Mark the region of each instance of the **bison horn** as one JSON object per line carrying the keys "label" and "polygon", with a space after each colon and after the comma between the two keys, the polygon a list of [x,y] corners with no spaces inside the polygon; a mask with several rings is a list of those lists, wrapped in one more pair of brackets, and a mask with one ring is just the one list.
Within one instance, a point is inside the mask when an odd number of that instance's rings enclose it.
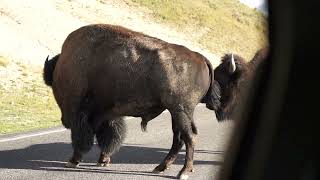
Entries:
{"label": "bison horn", "polygon": [[235,72],[236,68],[236,64],[235,63],[233,54],[231,54],[231,60],[230,67],[229,68],[231,69],[229,69],[231,73]]}
{"label": "bison horn", "polygon": [[48,62],[49,56],[49,54],[46,59],[46,62]]}

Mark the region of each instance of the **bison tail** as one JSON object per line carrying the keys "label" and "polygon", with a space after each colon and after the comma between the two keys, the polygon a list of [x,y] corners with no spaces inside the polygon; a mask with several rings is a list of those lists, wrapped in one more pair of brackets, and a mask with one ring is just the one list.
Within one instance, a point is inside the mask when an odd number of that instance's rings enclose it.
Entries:
{"label": "bison tail", "polygon": [[52,86],[53,78],[53,72],[55,68],[55,66],[58,60],[60,54],[57,55],[52,58],[53,59],[48,60],[49,56],[47,56],[44,66],[43,71],[43,78],[46,85],[51,86]]}

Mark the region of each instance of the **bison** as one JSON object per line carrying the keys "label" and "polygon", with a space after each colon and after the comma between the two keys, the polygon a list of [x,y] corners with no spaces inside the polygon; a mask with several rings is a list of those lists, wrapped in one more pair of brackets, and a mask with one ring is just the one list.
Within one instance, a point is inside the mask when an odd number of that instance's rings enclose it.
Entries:
{"label": "bison", "polygon": [[265,63],[268,55],[269,47],[265,47],[256,52],[256,53],[252,60],[248,62],[245,61],[245,59],[238,55],[232,54],[227,54],[222,57],[221,62],[214,70],[214,78],[216,82],[218,82],[220,89],[221,93],[220,106],[216,112],[219,121],[227,119],[231,119],[235,118],[236,113],[234,113],[242,95],[244,95],[244,91],[248,88],[249,84],[253,78],[258,67],[260,69],[264,67],[264,61]]}
{"label": "bison", "polygon": [[193,159],[197,129],[194,122],[193,115],[197,103],[205,103],[208,109],[217,110],[220,105],[220,87],[215,81],[213,75],[213,69],[209,61],[202,55],[183,46],[169,43],[159,39],[119,26],[104,24],[94,24],[82,27],[69,34],[63,44],[61,52],[50,60],[45,61],[43,78],[47,85],[52,86],[53,93],[62,115],[61,120],[63,125],[71,130],[71,137],[73,149],[73,155],[65,166],[70,167],[76,167],[81,160],[83,154],[89,151],[93,144],[95,135],[101,151],[98,165],[108,165],[111,156],[119,147],[125,136],[125,123],[122,117],[127,116],[142,117],[141,127],[145,131],[147,123],[167,109],[170,113],[172,118],[173,143],[169,152],[162,162],[152,171],[156,173],[162,172],[174,162],[183,145],[186,144],[186,153],[184,165],[177,177],[183,179],[188,178],[188,173],[193,171]]}

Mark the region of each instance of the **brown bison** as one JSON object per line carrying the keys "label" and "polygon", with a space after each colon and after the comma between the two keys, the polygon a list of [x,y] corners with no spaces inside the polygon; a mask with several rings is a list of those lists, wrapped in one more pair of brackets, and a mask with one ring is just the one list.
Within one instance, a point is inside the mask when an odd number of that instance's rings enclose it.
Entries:
{"label": "brown bison", "polygon": [[223,56],[221,62],[219,66],[215,68],[214,73],[214,77],[215,81],[219,83],[221,94],[221,105],[216,112],[219,121],[222,120],[234,118],[233,115],[235,115],[234,111],[239,103],[240,97],[245,94],[243,93],[248,87],[250,82],[255,74],[258,67],[263,68],[265,60],[267,59],[269,48],[263,48],[258,51],[255,55],[251,61],[247,62],[241,57],[237,55],[233,54],[227,54]]}
{"label": "brown bison", "polygon": [[110,161],[110,157],[119,147],[124,138],[125,132],[125,124],[122,117],[127,116],[142,117],[141,128],[146,129],[147,122],[160,114],[166,109],[171,113],[172,119],[173,141],[170,151],[162,162],[155,168],[153,172],[162,172],[173,163],[184,144],[186,145],[186,151],[185,164],[177,176],[183,179],[188,177],[188,172],[193,172],[194,137],[197,133],[197,129],[194,123],[193,114],[197,103],[205,103],[208,109],[217,110],[220,105],[220,90],[218,85],[214,80],[212,67],[209,61],[202,55],[183,46],[169,43],[153,37],[118,26],[99,24],[82,27],[71,33],[66,39],[62,47],[61,53],[50,60],[46,60],[44,67],[44,80],[47,85],[52,86],[54,96],[61,110],[62,115],[61,119],[64,126],[71,129],[71,138],[74,152],[66,167],[74,167],[78,165],[83,154],[89,151],[93,144],[94,135],[96,136],[101,152],[98,165],[107,165]]}

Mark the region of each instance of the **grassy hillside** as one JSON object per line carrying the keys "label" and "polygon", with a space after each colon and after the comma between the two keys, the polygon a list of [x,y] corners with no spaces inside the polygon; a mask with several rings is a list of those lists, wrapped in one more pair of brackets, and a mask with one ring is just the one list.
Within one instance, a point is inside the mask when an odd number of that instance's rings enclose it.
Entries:
{"label": "grassy hillside", "polygon": [[[130,4],[138,6],[143,6],[149,9],[157,20],[166,23],[168,23],[180,30],[185,32],[186,36],[190,35],[190,36],[194,37],[194,41],[198,42],[205,48],[211,51],[212,53],[220,55],[227,52],[235,52],[246,58],[251,58],[256,51],[267,43],[267,26],[266,17],[261,13],[254,9],[250,8],[236,0],[165,0],[125,0]],[[193,34],[199,34],[198,36]]]}
{"label": "grassy hillside", "polygon": [[33,130],[41,128],[47,128],[60,125],[61,124],[59,116],[60,114],[59,109],[56,104],[52,95],[52,91],[47,88],[43,87],[42,82],[32,82],[33,84],[29,86],[25,86],[21,88],[13,88],[8,91],[0,88],[0,96],[2,100],[0,102],[0,135],[3,134]]}
{"label": "grassy hillside", "polygon": [[[0,72],[7,76],[17,76],[9,79],[10,82],[0,82],[0,135],[4,134],[27,131],[34,130],[41,128],[46,128],[60,125],[60,113],[52,94],[52,90],[42,82],[42,74],[38,71],[22,63],[12,62],[12,60],[2,57],[0,60]],[[14,71],[12,65],[17,63],[17,71]]]}

